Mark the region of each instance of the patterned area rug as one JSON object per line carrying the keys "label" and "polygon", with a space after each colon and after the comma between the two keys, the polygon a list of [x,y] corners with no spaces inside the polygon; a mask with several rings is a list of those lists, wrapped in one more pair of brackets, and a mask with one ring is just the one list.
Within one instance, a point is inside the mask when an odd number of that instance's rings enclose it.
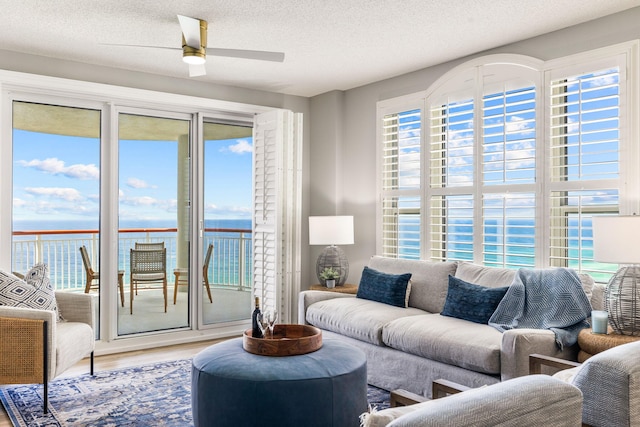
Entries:
{"label": "patterned area rug", "polygon": [[[127,426],[155,426],[188,427],[192,425],[190,386],[191,378],[191,360],[180,360],[176,361],[111,371],[96,372],[94,378],[87,374],[81,376],[53,380],[49,386],[49,414],[43,415],[42,385],[5,386],[0,388],[0,399],[5,407],[14,426],[26,427],[45,426],[49,427],[62,426],[120,427]],[[370,386],[368,390],[369,404],[380,409],[389,407],[389,392]]]}

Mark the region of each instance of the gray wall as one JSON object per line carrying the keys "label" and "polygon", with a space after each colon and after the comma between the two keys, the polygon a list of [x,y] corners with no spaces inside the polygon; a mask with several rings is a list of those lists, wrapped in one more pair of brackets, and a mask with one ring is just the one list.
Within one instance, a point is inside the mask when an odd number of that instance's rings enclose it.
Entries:
{"label": "gray wall", "polygon": [[[310,174],[312,182],[310,197],[312,201],[310,215],[330,214],[353,215],[355,222],[355,245],[343,247],[349,259],[350,265],[349,283],[358,283],[362,269],[369,259],[376,251],[375,227],[376,207],[376,102],[382,100],[425,90],[436,80],[454,67],[477,56],[500,53],[521,54],[547,60],[640,38],[640,7],[576,26],[439,65],[346,91],[340,94],[333,92],[311,98],[311,124],[312,152],[319,157],[312,157]],[[317,180],[329,174],[326,159],[322,154],[321,148],[331,146],[329,139],[335,131],[335,123],[338,119],[342,126],[341,135],[336,135],[336,141],[341,141],[341,146],[334,148],[339,155],[335,168],[337,187],[332,197],[330,193],[333,183],[325,185]],[[318,251],[312,247],[308,264],[314,265]],[[312,268],[307,279],[309,283],[316,283]]]}

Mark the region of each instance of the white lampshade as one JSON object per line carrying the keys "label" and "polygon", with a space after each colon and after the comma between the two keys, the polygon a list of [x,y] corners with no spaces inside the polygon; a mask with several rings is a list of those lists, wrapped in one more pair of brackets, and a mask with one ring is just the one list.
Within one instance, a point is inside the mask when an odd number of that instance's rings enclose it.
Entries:
{"label": "white lampshade", "polygon": [[353,216],[309,216],[309,245],[343,245],[354,244],[354,237]]}
{"label": "white lampshade", "polygon": [[640,215],[632,216],[594,216],[592,221],[593,233],[593,238],[594,260],[600,262],[622,264],[640,264]]}

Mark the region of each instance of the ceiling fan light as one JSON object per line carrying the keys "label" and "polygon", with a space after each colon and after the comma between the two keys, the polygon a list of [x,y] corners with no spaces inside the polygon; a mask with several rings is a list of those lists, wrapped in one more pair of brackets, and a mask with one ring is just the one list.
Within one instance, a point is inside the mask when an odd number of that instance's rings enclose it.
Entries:
{"label": "ceiling fan light", "polygon": [[193,53],[184,53],[183,56],[183,61],[188,64],[197,65],[201,65],[205,63],[206,62],[206,58],[204,56]]}

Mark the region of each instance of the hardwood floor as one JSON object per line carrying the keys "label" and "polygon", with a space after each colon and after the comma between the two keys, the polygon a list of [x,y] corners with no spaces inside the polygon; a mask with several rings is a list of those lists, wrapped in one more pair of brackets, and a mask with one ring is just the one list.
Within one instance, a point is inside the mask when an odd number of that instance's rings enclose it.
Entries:
{"label": "hardwood floor", "polygon": [[[189,358],[196,354],[207,347],[217,342],[223,341],[226,339],[216,339],[218,340],[205,341],[160,348],[136,351],[125,353],[114,354],[96,357],[94,361],[94,368],[96,371],[105,370],[109,370],[173,360]],[[70,368],[57,378],[80,375],[89,371],[89,359],[87,358]],[[0,427],[11,427],[12,425],[2,404],[0,404]]]}

